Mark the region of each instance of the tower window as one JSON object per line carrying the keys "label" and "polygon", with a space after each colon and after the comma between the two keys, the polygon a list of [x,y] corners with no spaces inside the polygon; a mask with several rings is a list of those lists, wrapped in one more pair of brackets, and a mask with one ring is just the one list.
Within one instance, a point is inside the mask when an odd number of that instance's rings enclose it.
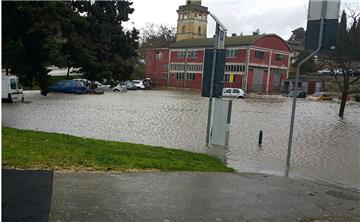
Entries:
{"label": "tower window", "polygon": [[197,19],[197,15],[198,16],[196,12],[195,14],[195,19]]}
{"label": "tower window", "polygon": [[182,33],[185,33],[185,28],[187,27],[183,26],[182,27]]}
{"label": "tower window", "polygon": [[201,35],[201,27],[198,27],[198,34]]}

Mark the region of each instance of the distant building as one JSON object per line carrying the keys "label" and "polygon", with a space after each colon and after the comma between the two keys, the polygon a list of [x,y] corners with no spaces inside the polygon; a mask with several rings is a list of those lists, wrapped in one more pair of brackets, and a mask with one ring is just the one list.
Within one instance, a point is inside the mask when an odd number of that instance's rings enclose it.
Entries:
{"label": "distant building", "polygon": [[299,54],[303,51],[304,51],[304,44],[300,41],[287,41],[287,42],[290,47],[292,52],[291,55],[291,64],[294,64],[295,63],[297,59]]}
{"label": "distant building", "polygon": [[[208,11],[206,7],[201,6],[201,1],[187,1],[187,5],[179,7],[178,14],[179,14],[177,36],[177,42],[171,45],[167,48],[156,48],[145,50],[145,76],[152,79],[153,83],[159,86],[178,88],[201,89],[202,85],[202,79],[205,48],[213,48],[214,42],[214,38],[206,38],[206,28]],[[225,47],[227,50],[224,80],[224,87],[235,87],[242,88],[249,92],[267,93],[280,92],[282,81],[288,77],[288,71],[291,50],[288,44],[280,37],[274,34],[268,34],[266,35],[259,35],[239,36],[233,35],[225,39]],[[232,83],[230,83],[230,74],[234,77]]]}

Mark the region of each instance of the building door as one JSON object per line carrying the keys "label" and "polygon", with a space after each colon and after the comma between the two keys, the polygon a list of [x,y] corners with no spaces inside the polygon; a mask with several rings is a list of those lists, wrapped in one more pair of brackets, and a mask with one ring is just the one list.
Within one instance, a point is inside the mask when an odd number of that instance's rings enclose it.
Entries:
{"label": "building door", "polygon": [[307,93],[310,94],[316,93],[315,92],[316,84],[317,83],[313,81],[309,81],[308,84],[308,89]]}
{"label": "building door", "polygon": [[263,76],[264,71],[261,69],[254,69],[253,72],[253,82],[252,91],[257,92],[262,92],[262,88]]}
{"label": "building door", "polygon": [[275,73],[273,74],[272,87],[272,92],[279,92],[280,90],[281,82],[280,78],[281,80],[280,76],[281,78],[281,74],[277,73]]}

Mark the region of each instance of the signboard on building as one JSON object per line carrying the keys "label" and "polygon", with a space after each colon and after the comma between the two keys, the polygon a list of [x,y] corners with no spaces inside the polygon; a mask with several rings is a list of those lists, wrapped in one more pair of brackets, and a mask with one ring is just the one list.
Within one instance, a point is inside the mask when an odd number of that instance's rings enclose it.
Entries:
{"label": "signboard on building", "polygon": [[[225,68],[226,50],[224,49],[217,49],[216,52],[216,60],[214,78],[213,93],[213,97],[215,98],[219,98],[222,96],[223,84],[224,74]],[[205,52],[205,56],[203,73],[202,92],[202,96],[205,97],[210,97],[211,80],[212,74],[213,61],[214,53],[214,49],[206,49]]]}
{"label": "signboard on building", "polygon": [[319,37],[321,18],[324,18],[324,28],[323,37],[322,50],[329,50],[334,49],[336,45],[337,27],[339,15],[340,5],[340,0],[309,0],[308,18],[306,34],[305,48],[310,50],[314,50],[318,47]]}
{"label": "signboard on building", "polygon": [[226,33],[225,31],[220,29],[219,32],[218,41],[217,48],[220,49],[224,49],[225,47],[225,41]]}

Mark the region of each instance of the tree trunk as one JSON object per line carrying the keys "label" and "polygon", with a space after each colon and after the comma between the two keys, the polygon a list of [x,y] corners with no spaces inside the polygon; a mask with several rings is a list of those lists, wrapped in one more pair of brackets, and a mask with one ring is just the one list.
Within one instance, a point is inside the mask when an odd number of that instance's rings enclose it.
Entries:
{"label": "tree trunk", "polygon": [[348,95],[347,91],[343,92],[342,91],[342,95],[340,108],[339,113],[339,117],[343,117],[344,116],[344,112],[347,99]]}
{"label": "tree trunk", "polygon": [[67,72],[67,79],[69,79],[70,69],[72,67],[68,67]]}

